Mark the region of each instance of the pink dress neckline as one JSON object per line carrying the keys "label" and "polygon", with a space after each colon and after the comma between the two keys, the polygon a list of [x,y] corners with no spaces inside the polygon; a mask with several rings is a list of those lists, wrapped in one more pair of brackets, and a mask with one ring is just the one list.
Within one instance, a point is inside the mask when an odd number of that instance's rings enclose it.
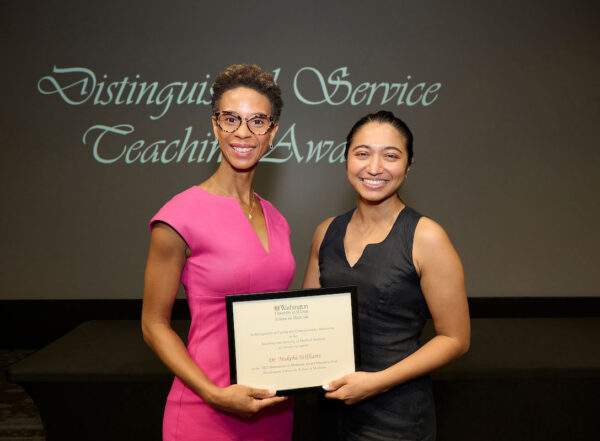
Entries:
{"label": "pink dress neckline", "polygon": [[219,195],[210,192],[203,188],[199,184],[191,188],[197,188],[202,192],[213,197],[226,199],[235,202],[246,221],[246,222],[252,231],[261,248],[262,248],[266,255],[270,255],[271,245],[271,236],[270,231],[269,218],[266,213],[264,204],[264,200],[261,196],[254,192],[255,197],[257,197],[262,210],[264,214],[267,232],[267,240],[268,250],[264,247],[257,234],[250,222],[247,218],[236,197]]}

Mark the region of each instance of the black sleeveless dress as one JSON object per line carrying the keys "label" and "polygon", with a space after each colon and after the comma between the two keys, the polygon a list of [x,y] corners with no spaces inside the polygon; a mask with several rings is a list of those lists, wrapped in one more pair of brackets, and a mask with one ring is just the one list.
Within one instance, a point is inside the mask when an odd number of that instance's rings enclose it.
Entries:
{"label": "black sleeveless dress", "polygon": [[[412,249],[415,230],[421,215],[407,206],[399,214],[388,236],[380,243],[367,245],[362,255],[353,267],[348,264],[343,242],[347,227],[354,210],[335,218],[330,225],[324,237],[319,253],[320,282],[322,287],[357,285],[361,359],[361,370],[368,372],[380,371],[396,363],[419,349],[419,338],[428,315],[428,309],[420,287],[420,281],[413,264]],[[321,439],[360,440],[387,441],[392,440],[431,441],[435,439],[435,412],[430,378],[425,376],[400,385],[384,393],[350,406],[336,400],[320,400]]]}

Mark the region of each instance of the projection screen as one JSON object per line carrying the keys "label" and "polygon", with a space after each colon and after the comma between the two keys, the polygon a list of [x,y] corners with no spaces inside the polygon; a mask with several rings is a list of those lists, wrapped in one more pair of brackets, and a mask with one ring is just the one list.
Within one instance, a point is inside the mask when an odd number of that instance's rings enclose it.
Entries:
{"label": "projection screen", "polygon": [[293,288],[300,286],[314,229],[321,220],[351,210],[356,198],[346,179],[343,155],[345,135],[357,118],[380,109],[392,110],[414,131],[415,162],[401,196],[407,204],[442,224],[463,258],[470,297],[598,296],[600,155],[598,134],[600,58],[597,1],[433,1],[256,2],[130,1],[83,2],[57,1],[1,2],[2,104],[0,124],[2,279],[1,299],[102,299],[141,298],[149,237],[148,220],[171,196],[207,179],[221,160],[210,126],[210,86],[217,73],[232,63],[255,63],[274,73],[283,90],[285,104],[273,151],[263,159],[256,176],[255,191],[272,202],[288,219],[297,267]]}

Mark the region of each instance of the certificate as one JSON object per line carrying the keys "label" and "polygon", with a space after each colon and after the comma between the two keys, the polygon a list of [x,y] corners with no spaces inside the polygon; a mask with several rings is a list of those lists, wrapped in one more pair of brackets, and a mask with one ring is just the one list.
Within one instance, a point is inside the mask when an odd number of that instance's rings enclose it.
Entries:
{"label": "certificate", "polygon": [[278,395],[287,395],[317,389],[331,381],[359,369],[358,318],[357,314],[356,287],[341,287],[270,293],[230,295],[226,296],[231,384],[242,384],[253,387],[277,390]]}

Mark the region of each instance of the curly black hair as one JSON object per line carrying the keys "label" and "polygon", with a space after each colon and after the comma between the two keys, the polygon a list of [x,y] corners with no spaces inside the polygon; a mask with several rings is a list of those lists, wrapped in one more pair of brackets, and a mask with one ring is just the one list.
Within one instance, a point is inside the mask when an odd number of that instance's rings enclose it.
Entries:
{"label": "curly black hair", "polygon": [[274,121],[278,121],[280,116],[283,105],[283,101],[281,97],[281,88],[275,83],[273,73],[264,72],[258,65],[239,64],[235,64],[228,67],[217,76],[212,86],[213,92],[211,100],[211,105],[213,112],[217,112],[220,98],[227,91],[239,87],[248,87],[262,94],[268,98],[271,104],[272,114]]}

